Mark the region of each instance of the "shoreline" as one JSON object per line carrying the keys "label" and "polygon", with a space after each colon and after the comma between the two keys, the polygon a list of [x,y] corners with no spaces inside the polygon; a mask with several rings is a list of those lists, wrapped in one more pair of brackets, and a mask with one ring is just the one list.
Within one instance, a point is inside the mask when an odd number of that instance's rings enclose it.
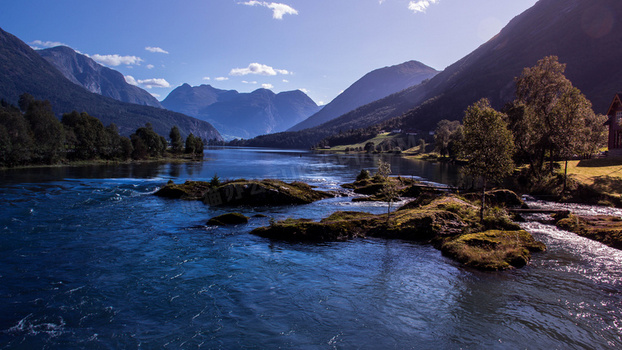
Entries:
{"label": "shoreline", "polygon": [[134,160],[108,160],[98,159],[82,161],[71,161],[66,163],[46,164],[37,164],[23,165],[12,167],[0,167],[0,171],[5,171],[29,169],[62,168],[60,167],[79,167],[86,166],[105,165],[110,166],[134,164],[151,163],[171,163],[169,164],[179,163],[202,162],[207,159],[202,158],[200,159],[184,157],[165,157],[161,158],[148,159]]}

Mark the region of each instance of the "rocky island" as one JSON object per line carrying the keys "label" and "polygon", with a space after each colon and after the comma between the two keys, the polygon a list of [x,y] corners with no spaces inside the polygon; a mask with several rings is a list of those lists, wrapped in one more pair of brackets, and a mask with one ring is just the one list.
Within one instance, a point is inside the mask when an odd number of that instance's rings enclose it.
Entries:
{"label": "rocky island", "polygon": [[273,179],[255,180],[238,179],[222,183],[213,179],[209,182],[199,181],[187,181],[182,184],[175,184],[171,181],[164,187],[157,191],[155,195],[166,198],[190,200],[200,200],[211,206],[272,206],[287,205],[308,204],[323,199],[334,197],[334,194],[316,190],[311,186],[305,183],[296,181],[291,183],[286,183],[282,181]]}

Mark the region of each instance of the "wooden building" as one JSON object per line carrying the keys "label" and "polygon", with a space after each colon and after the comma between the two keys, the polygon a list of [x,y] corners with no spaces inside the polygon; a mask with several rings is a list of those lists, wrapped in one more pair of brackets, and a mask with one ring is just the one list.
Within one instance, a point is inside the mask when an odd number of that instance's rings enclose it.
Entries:
{"label": "wooden building", "polygon": [[607,113],[608,119],[604,124],[609,126],[608,141],[608,149],[610,154],[614,153],[618,154],[622,154],[622,93],[617,93],[614,98],[611,104]]}

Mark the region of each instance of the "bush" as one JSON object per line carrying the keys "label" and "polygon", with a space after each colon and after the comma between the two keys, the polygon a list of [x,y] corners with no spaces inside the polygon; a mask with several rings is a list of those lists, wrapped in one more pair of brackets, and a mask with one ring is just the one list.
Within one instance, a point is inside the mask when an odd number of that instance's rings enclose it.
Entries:
{"label": "bush", "polygon": [[363,168],[356,178],[356,181],[361,181],[366,180],[371,178],[371,175],[369,171],[364,169]]}

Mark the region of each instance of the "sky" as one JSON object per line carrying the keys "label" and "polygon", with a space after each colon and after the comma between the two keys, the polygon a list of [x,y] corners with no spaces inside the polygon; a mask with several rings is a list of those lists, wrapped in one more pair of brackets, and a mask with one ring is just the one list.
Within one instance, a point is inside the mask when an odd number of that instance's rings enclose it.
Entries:
{"label": "sky", "polygon": [[250,0],[99,0],[4,0],[0,14],[0,28],[13,34],[34,48],[66,45],[125,75],[127,82],[143,87],[161,101],[175,88],[185,83],[195,86],[209,84],[216,88],[249,92],[262,87],[278,92],[298,89],[304,91],[318,104],[325,104],[371,70],[416,60],[440,71],[465,56],[498,33],[511,19],[535,4],[538,0],[281,0],[277,2]]}

